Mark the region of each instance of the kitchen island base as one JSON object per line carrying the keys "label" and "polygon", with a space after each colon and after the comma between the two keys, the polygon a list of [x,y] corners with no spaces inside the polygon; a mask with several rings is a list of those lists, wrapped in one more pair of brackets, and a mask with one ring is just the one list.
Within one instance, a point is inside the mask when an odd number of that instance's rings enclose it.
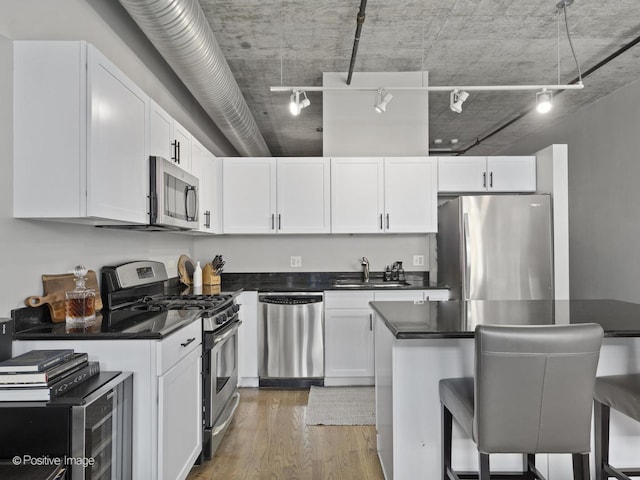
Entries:
{"label": "kitchen island base", "polygon": [[[474,340],[469,338],[397,339],[382,320],[376,314],[375,333],[376,418],[378,454],[386,480],[412,480],[418,478],[441,478],[440,404],[437,384],[441,378],[472,376],[474,365]],[[640,338],[604,338],[597,375],[607,375],[640,371]],[[637,464],[637,453],[640,446],[640,426],[623,416],[611,411],[611,462],[622,467]],[[456,470],[478,470],[477,450],[474,444],[454,422],[453,439],[453,465]],[[536,467],[550,480],[565,480],[572,477],[571,455],[536,455]],[[492,470],[519,470],[522,465],[522,455],[492,455]],[[591,458],[592,479],[596,477],[592,453]]]}

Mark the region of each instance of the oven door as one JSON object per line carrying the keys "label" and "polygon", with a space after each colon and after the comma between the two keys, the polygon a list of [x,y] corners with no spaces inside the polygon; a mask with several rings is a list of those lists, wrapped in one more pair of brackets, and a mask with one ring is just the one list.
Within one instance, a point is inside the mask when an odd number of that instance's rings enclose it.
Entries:
{"label": "oven door", "polygon": [[208,365],[204,368],[205,376],[205,427],[210,428],[214,427],[221,414],[237,389],[238,377],[238,328],[242,322],[234,321],[220,332],[205,332],[205,347],[207,351],[205,355],[205,361]]}
{"label": "oven door", "polygon": [[178,167],[166,159],[151,156],[150,161],[150,223],[156,225],[170,226],[186,229],[198,228],[199,224],[198,217],[199,179]]}

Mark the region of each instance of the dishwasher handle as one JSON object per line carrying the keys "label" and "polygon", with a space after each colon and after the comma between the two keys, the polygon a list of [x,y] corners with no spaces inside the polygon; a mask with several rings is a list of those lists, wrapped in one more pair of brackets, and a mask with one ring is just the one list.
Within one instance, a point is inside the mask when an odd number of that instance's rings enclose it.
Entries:
{"label": "dishwasher handle", "polygon": [[282,305],[303,305],[323,302],[323,295],[260,295],[258,299],[259,303]]}

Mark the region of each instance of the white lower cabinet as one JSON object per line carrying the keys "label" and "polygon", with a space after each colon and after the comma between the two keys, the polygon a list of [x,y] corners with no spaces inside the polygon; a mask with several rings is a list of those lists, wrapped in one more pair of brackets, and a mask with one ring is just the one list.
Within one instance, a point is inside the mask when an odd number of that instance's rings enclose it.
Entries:
{"label": "white lower cabinet", "polygon": [[448,301],[450,298],[450,293],[448,289],[441,288],[443,289],[430,289],[424,291],[424,301]]}
{"label": "white lower cabinet", "polygon": [[90,362],[99,360],[101,371],[133,371],[133,478],[141,480],[184,480],[202,449],[202,394],[201,365],[202,345],[201,322],[196,321],[160,340],[34,340],[13,342],[13,354],[17,355],[33,349],[70,348],[78,352],[88,352]]}
{"label": "white lower cabinet", "polygon": [[258,303],[258,295],[256,291],[244,291],[236,299],[238,305],[240,305],[239,316],[242,323],[239,328],[238,333],[238,377],[239,385],[243,387],[257,387],[259,382],[258,377]]}

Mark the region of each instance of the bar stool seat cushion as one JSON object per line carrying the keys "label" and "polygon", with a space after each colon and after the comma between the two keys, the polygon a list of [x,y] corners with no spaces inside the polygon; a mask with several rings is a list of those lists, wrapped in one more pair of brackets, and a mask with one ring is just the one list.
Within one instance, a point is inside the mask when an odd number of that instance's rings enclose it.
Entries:
{"label": "bar stool seat cushion", "polygon": [[603,376],[596,378],[594,397],[597,401],[611,408],[620,412],[637,421],[640,421],[640,374],[629,374],[625,375]]}
{"label": "bar stool seat cushion", "polygon": [[440,380],[439,385],[440,399],[442,404],[449,410],[468,436],[476,440],[473,434],[474,408],[474,380],[471,376],[466,378],[452,378]]}

